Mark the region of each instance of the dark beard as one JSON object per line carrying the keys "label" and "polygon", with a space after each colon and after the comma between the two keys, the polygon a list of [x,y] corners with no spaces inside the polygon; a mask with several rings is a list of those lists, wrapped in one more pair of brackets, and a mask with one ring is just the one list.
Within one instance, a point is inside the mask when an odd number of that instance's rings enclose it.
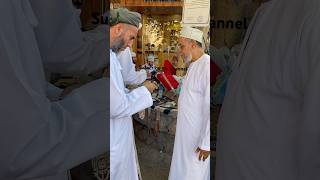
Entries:
{"label": "dark beard", "polygon": [[122,36],[120,36],[116,39],[115,40],[112,47],[111,48],[115,53],[119,53],[119,52],[124,50],[126,48],[125,45],[124,37]]}

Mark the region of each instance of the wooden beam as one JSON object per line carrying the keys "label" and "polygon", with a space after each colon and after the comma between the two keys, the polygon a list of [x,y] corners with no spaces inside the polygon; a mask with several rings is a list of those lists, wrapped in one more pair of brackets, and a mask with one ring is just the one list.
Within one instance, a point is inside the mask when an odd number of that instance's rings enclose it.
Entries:
{"label": "wooden beam", "polygon": [[124,6],[129,7],[181,7],[183,6],[183,2],[182,1],[170,2],[146,2],[143,0],[121,0],[121,4]]}

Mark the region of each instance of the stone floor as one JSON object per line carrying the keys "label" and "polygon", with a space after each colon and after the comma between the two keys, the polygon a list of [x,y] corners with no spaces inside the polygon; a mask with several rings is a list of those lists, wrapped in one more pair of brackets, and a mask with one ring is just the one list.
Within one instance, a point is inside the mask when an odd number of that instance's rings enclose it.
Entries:
{"label": "stone floor", "polygon": [[161,133],[157,138],[151,133],[149,133],[149,130],[145,127],[137,123],[136,122],[135,127],[136,145],[137,149],[140,166],[142,176],[142,180],[167,180],[168,178],[170,167],[174,137],[170,135]]}
{"label": "stone floor", "polygon": [[[135,134],[136,144],[138,155],[140,166],[142,176],[142,180],[167,180],[169,173],[174,141],[174,136],[169,135],[164,133],[160,133],[159,137],[155,137],[152,133],[149,133],[148,129],[144,126],[138,123],[135,123]],[[212,164],[211,168],[211,172],[213,172],[215,156],[212,152],[211,159]],[[211,179],[213,180],[213,173]]]}

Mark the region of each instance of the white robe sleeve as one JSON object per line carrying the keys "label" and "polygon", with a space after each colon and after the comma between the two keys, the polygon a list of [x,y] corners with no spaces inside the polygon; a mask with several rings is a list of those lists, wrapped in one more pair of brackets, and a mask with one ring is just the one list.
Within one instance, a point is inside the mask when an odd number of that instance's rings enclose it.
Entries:
{"label": "white robe sleeve", "polygon": [[[51,89],[46,82],[43,70],[42,61],[34,31],[35,22],[30,9],[29,1],[22,1],[0,0],[0,21],[7,25],[0,27],[0,81],[1,87],[0,100],[1,98],[0,109],[1,118],[0,125],[0,180],[19,179],[30,179],[34,178],[47,179],[42,176],[50,176],[62,173],[75,166],[108,150],[109,133],[108,110],[107,96],[109,89],[107,86],[109,83],[107,79],[103,78],[87,84],[76,90],[63,100],[52,102],[47,98]],[[58,90],[52,93],[53,97],[58,94],[59,89]],[[48,24],[52,21],[48,19]]]}
{"label": "white robe sleeve", "polygon": [[131,55],[130,48],[126,48],[125,50],[119,53],[117,57],[121,65],[122,69],[121,71],[123,79],[126,85],[138,85],[144,82],[147,78],[147,74],[145,70],[135,71],[135,65],[132,61],[132,57]]}
{"label": "white robe sleeve", "polygon": [[[111,59],[110,74],[111,78],[110,83],[110,115],[111,119],[116,119],[130,116],[146,108],[152,106],[153,102],[151,95],[147,88],[143,86],[135,89],[128,93],[125,92],[125,88],[121,86],[121,83],[124,83],[121,74],[122,73],[117,72],[116,63],[112,60]],[[121,77],[117,77],[117,76],[121,76]],[[111,58],[113,58],[112,55]]]}
{"label": "white robe sleeve", "polygon": [[[199,148],[203,150],[210,151],[210,74],[208,69],[208,73],[204,73],[203,79],[203,83],[202,85],[204,90],[204,94],[203,109],[202,107],[203,112],[202,113],[204,118],[202,122],[203,122],[202,127],[199,145]],[[208,67],[204,67],[207,68],[209,68],[209,64]]]}
{"label": "white robe sleeve", "polygon": [[108,147],[108,122],[106,118],[108,106],[105,99],[107,91],[107,81],[103,79],[92,82],[76,90],[65,99],[61,101],[51,102],[43,96],[34,90],[25,87],[16,77],[12,76],[7,78],[10,82],[6,88],[2,88],[2,93],[0,97],[5,104],[1,105],[1,115],[5,118],[1,125],[0,137],[1,136],[0,146],[6,148],[1,148],[0,163],[0,179],[27,179],[58,174],[63,172],[73,167],[78,164],[106,151]]}
{"label": "white robe sleeve", "polygon": [[71,1],[59,0],[45,2],[41,0],[32,0],[30,2],[34,13],[38,23],[35,29],[35,34],[39,44],[39,48],[45,68],[51,72],[58,73],[87,74],[104,68],[107,64],[107,56],[108,48],[106,42],[109,42],[107,35],[108,33],[108,25],[101,25],[98,29],[91,32],[82,32],[78,25],[79,16]]}
{"label": "white robe sleeve", "polygon": [[320,55],[319,57],[320,48],[317,52],[318,56],[317,58],[318,62],[314,65],[313,69],[310,73],[309,79],[304,93],[303,108],[302,124],[300,134],[301,132],[301,138],[300,140],[301,144],[297,145],[301,150],[302,154],[301,155],[301,168],[303,179],[312,179],[315,177],[320,177],[319,167],[320,159],[319,153],[320,147],[320,113],[319,109],[320,105]]}
{"label": "white robe sleeve", "polygon": [[111,119],[114,119],[126,117],[130,116],[148,107],[152,106],[153,103],[151,95],[149,91],[144,87],[140,87],[131,91],[132,92],[126,93],[118,87],[117,86],[116,82],[111,78],[110,85],[110,100],[111,98],[110,105],[110,113]]}
{"label": "white robe sleeve", "polygon": [[142,82],[146,81],[147,77],[147,73],[146,70],[142,69],[140,71],[136,71],[136,74],[137,78],[135,82],[133,83],[137,85],[144,83]]}

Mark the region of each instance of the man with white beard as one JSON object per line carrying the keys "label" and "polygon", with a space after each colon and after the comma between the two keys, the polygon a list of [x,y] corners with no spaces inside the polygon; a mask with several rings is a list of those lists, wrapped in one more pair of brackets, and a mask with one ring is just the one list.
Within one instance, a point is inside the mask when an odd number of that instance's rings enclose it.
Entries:
{"label": "man with white beard", "polygon": [[180,52],[184,60],[189,65],[187,73],[183,82],[181,93],[179,97],[178,108],[178,115],[175,140],[174,149],[170,171],[169,180],[175,180],[179,179],[188,180],[210,180],[210,159],[206,159],[210,156],[210,56],[204,53],[202,46],[203,32],[195,28],[185,27],[181,31],[181,36],[179,40]]}
{"label": "man with white beard", "polygon": [[134,138],[133,125],[131,116],[136,113],[154,104],[150,93],[156,89],[156,85],[148,81],[143,86],[126,93],[123,78],[121,72],[121,66],[116,56],[116,54],[128,47],[132,46],[133,41],[136,37],[140,26],[141,16],[139,13],[133,12],[123,8],[110,10],[110,89],[110,180],[138,180],[137,166],[136,164],[137,160],[135,156],[136,154]]}

